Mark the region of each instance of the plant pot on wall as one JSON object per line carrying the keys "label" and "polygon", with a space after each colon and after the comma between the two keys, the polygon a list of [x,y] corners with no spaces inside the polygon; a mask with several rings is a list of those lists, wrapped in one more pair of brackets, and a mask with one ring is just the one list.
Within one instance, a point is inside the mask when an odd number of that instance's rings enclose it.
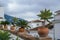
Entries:
{"label": "plant pot on wall", "polygon": [[7,21],[1,21],[1,25],[3,25],[3,30],[8,30],[8,29],[7,25],[11,24]]}
{"label": "plant pot on wall", "polygon": [[16,28],[15,26],[11,26],[10,30],[11,32],[15,32]]}
{"label": "plant pot on wall", "polygon": [[16,28],[16,23],[18,22],[18,18],[14,17],[12,20],[14,21],[10,23],[14,26],[11,26],[10,30],[11,32],[15,32]]}
{"label": "plant pot on wall", "polygon": [[52,17],[53,13],[49,10],[45,9],[46,10],[42,10],[39,12],[41,13],[36,16],[40,17],[41,20],[44,20],[44,22],[42,22],[42,25],[43,27],[38,28],[38,33],[40,37],[44,37],[48,36],[49,30],[49,29],[45,27],[45,23],[46,21],[49,22],[51,22],[48,20],[54,18]]}
{"label": "plant pot on wall", "polygon": [[4,26],[0,25],[0,29],[3,29],[3,27]]}
{"label": "plant pot on wall", "polygon": [[[30,28],[30,26],[28,25],[28,22],[24,20],[19,20],[18,23],[16,25],[20,27],[19,29],[18,32],[26,32],[26,29]],[[25,29],[25,28],[27,28]]]}
{"label": "plant pot on wall", "polygon": [[3,29],[5,30],[8,30],[7,24],[6,26],[5,24]]}
{"label": "plant pot on wall", "polygon": [[49,32],[49,29],[47,28],[42,27],[38,28],[38,33],[40,37],[47,37]]}
{"label": "plant pot on wall", "polygon": [[26,29],[22,27],[20,28],[19,28],[18,32],[24,32],[25,30]]}

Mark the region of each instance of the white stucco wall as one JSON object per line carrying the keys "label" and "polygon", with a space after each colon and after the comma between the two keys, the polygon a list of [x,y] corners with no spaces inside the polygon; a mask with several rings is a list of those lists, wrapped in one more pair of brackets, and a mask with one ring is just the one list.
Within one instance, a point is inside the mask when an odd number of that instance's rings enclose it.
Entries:
{"label": "white stucco wall", "polygon": [[57,39],[55,40],[60,39],[60,15],[56,15],[58,16],[55,16],[55,26],[54,24],[55,32],[55,39]]}
{"label": "white stucco wall", "polygon": [[56,15],[55,18],[55,20],[60,20],[60,15]]}
{"label": "white stucco wall", "polygon": [[60,23],[56,23],[54,27],[55,27],[55,37],[56,39],[60,39]]}
{"label": "white stucco wall", "polygon": [[[30,28],[36,28],[34,27],[42,26],[42,23],[41,22],[37,22],[35,23],[31,23],[27,24],[32,27]],[[36,25],[39,24],[38,26]]]}

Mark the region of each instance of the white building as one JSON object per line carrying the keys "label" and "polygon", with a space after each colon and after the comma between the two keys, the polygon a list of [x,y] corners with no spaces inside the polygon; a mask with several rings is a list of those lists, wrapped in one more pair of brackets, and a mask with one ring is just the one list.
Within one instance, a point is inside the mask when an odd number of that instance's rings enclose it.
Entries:
{"label": "white building", "polygon": [[[45,22],[42,20],[33,20],[29,22],[29,27],[30,25],[32,29],[37,27],[42,26],[42,22]],[[45,25],[49,23],[47,22],[46,22]]]}
{"label": "white building", "polygon": [[54,29],[55,33],[55,38],[56,40],[59,39],[60,40],[60,10],[59,10],[54,13],[58,13],[55,15],[55,22],[54,20],[55,26],[54,24],[55,31]]}
{"label": "white building", "polygon": [[42,26],[42,21],[38,20],[34,20],[29,22],[29,26],[31,26],[33,28],[40,26]]}

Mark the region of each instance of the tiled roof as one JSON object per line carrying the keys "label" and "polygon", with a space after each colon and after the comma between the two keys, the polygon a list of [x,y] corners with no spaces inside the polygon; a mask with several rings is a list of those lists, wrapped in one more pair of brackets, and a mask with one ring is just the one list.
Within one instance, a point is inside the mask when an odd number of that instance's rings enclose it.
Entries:
{"label": "tiled roof", "polygon": [[41,20],[32,20],[34,21],[30,21],[30,23],[33,22],[45,22]]}

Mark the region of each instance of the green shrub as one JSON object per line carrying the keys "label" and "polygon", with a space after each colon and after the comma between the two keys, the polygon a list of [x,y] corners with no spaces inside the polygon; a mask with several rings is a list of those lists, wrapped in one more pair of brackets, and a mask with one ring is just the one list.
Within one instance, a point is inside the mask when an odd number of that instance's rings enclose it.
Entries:
{"label": "green shrub", "polygon": [[10,37],[11,34],[10,33],[6,31],[1,31],[0,29],[0,40],[8,40],[12,37]]}

